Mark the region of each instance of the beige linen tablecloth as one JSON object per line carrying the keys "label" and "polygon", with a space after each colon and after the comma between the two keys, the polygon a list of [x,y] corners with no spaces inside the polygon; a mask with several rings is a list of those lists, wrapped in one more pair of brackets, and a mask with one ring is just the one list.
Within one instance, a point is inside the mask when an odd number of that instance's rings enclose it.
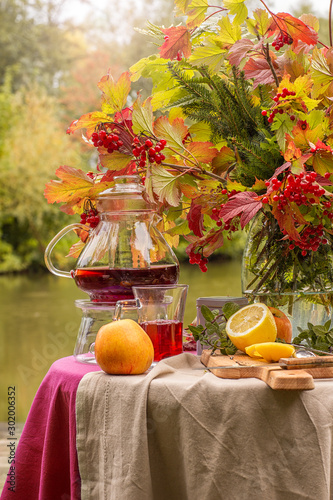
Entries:
{"label": "beige linen tablecloth", "polygon": [[264,382],[254,379],[226,380],[218,378],[209,372],[192,370],[201,363],[195,356],[185,353],[161,362],[145,376],[109,376],[100,371],[85,375],[78,388],[76,406],[78,459],[82,484],[81,491],[83,500],[331,500],[333,496],[332,478],[333,474],[333,382],[329,379],[315,381],[315,389],[308,391],[273,391]]}

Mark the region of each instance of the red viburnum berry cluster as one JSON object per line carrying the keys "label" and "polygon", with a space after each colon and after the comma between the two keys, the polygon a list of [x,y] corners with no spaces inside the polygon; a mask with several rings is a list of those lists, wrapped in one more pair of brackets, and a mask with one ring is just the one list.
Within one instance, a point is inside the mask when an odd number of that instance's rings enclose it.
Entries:
{"label": "red viburnum berry cluster", "polygon": [[[283,99],[292,96],[296,96],[296,92],[292,91],[290,91],[286,88],[283,88],[281,93],[278,93],[275,97],[274,95],[273,99],[277,106],[280,102],[281,97]],[[268,117],[268,123],[272,123],[276,114],[283,114],[285,109],[276,107],[271,110],[271,111]],[[261,112],[262,116],[267,116],[268,112],[267,110],[264,110]],[[295,115],[291,114],[290,118],[293,122],[295,119]]]}
{"label": "red viburnum berry cluster", "polygon": [[272,46],[276,49],[274,50],[278,51],[285,45],[290,45],[293,43],[293,39],[292,38],[288,33],[281,31],[280,31],[278,35],[272,43]]}
{"label": "red viburnum berry cluster", "polygon": [[114,151],[118,151],[123,144],[118,135],[114,133],[108,133],[103,129],[98,132],[93,132],[91,138],[93,143],[95,147],[104,147],[110,155]]}
{"label": "red viburnum berry cluster", "polygon": [[148,158],[150,163],[155,163],[159,164],[165,159],[165,155],[161,152],[165,147],[167,143],[166,140],[162,139],[154,144],[151,139],[147,139],[142,143],[137,136],[133,138],[132,148],[132,152],[136,159],[137,165],[142,168],[145,167]]}
{"label": "red viburnum berry cluster", "polygon": [[196,253],[193,251],[192,250],[189,254],[189,263],[192,264],[198,264],[201,271],[203,272],[207,272],[208,268],[207,267],[208,259],[202,256],[200,252]]}
{"label": "red viburnum berry cluster", "polygon": [[[219,207],[215,207],[212,209],[211,218],[216,221],[216,225],[222,229],[223,230],[227,231],[234,232],[238,230],[237,224],[235,220],[234,219],[232,224],[231,222],[223,223],[223,222],[221,218],[221,212],[225,205],[223,202]],[[229,192],[225,188],[221,190],[221,194],[226,195],[227,195],[228,199],[233,197],[237,192],[236,190],[233,190]]]}
{"label": "red viburnum berry cluster", "polygon": [[[317,206],[317,216],[319,220],[319,224],[305,227],[300,233],[300,241],[295,241],[288,246],[291,251],[297,246],[302,250],[302,255],[305,256],[308,250],[317,251],[320,244],[327,244],[328,242],[324,235],[325,221],[326,216],[329,220],[333,220],[332,202],[325,199],[319,200],[325,193],[325,189],[320,186],[316,181],[317,176],[316,172],[301,172],[299,175],[288,174],[287,178],[283,182],[275,178],[265,182],[267,187],[272,186],[274,193],[272,197],[273,202],[277,203],[277,209],[283,213],[290,202],[294,202],[298,206]],[[270,201],[268,196],[264,196],[262,201],[265,205]],[[328,179],[331,175],[328,173],[324,175]],[[283,234],[287,236],[287,231],[283,230]]]}
{"label": "red viburnum berry cluster", "polygon": [[[317,251],[321,244],[328,244],[328,240],[324,236],[324,229],[323,231],[324,226],[320,223],[318,226],[307,227],[300,233],[301,241],[292,243],[289,245],[289,249],[292,250],[297,246],[302,250],[302,255],[305,256],[307,255],[307,251]],[[284,230],[283,232],[285,235],[286,233]]]}
{"label": "red viburnum berry cluster", "polygon": [[95,228],[98,224],[100,220],[96,209],[92,208],[88,209],[90,210],[84,211],[81,215],[81,221],[80,219],[81,224],[89,224],[91,228]]}

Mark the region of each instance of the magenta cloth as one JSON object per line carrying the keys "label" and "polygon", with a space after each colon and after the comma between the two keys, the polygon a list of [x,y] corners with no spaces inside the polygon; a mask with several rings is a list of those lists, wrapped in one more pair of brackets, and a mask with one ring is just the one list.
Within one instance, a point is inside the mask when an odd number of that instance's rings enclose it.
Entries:
{"label": "magenta cloth", "polygon": [[77,388],[82,377],[88,372],[101,370],[97,365],[82,364],[76,361],[74,357],[70,356],[56,361],[50,368],[36,394],[16,450],[15,459],[15,492],[8,491],[9,483],[5,483],[0,500],[77,500],[81,499],[80,490],[80,479],[76,447],[76,432],[75,405]]}

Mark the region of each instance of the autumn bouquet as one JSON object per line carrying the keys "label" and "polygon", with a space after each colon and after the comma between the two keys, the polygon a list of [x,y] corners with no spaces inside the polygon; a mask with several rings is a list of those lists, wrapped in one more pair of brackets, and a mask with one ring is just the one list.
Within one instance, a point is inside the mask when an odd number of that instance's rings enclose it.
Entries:
{"label": "autumn bouquet", "polygon": [[[333,206],[332,200],[333,150],[333,49],[318,41],[318,19],[309,14],[297,18],[287,13],[273,13],[264,2],[250,16],[245,0],[223,0],[221,6],[210,6],[207,0],[175,0],[175,7],[182,20],[181,24],[167,28],[149,24],[144,34],[152,36],[159,47],[159,52],[137,62],[116,81],[108,74],[97,83],[102,93],[101,110],[87,114],[71,123],[68,134],[83,128],[85,143],[99,152],[96,171],[87,173],[64,165],[56,171],[59,180],[47,183],[45,194],[49,202],[60,202],[64,212],[82,215],[82,222],[93,225],[99,223],[94,200],[99,193],[112,185],[115,176],[136,173],[141,177],[147,197],[161,214],[164,236],[177,247],[179,235],[185,236],[190,263],[199,265],[202,271],[207,270],[208,257],[236,232],[252,226],[245,262],[249,277],[243,288],[250,293],[286,293],[309,289],[315,283],[319,299],[332,285],[332,262],[331,258]],[[131,94],[131,83],[147,77],[152,80],[152,92],[148,98]]]}

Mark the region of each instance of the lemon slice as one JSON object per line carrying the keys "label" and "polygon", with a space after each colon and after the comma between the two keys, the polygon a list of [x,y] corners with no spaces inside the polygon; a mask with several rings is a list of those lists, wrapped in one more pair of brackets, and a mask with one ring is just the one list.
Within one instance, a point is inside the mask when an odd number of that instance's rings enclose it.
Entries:
{"label": "lemon slice", "polygon": [[290,357],[294,354],[295,350],[293,346],[281,343],[273,342],[268,342],[264,343],[255,344],[250,346],[245,349],[246,354],[252,357],[258,357],[251,354],[257,354],[263,358],[267,362],[278,362],[282,358],[286,358]]}
{"label": "lemon slice", "polygon": [[246,347],[245,350],[246,354],[253,358],[263,358],[259,353],[256,348],[256,346],[259,344],[253,344],[253,345]]}
{"label": "lemon slice", "polygon": [[274,342],[277,335],[277,327],[273,315],[267,306],[262,303],[255,303],[242,308],[232,315],[227,322],[226,327],[226,331],[230,339],[237,348],[243,351],[249,346],[257,343],[270,342]]}

